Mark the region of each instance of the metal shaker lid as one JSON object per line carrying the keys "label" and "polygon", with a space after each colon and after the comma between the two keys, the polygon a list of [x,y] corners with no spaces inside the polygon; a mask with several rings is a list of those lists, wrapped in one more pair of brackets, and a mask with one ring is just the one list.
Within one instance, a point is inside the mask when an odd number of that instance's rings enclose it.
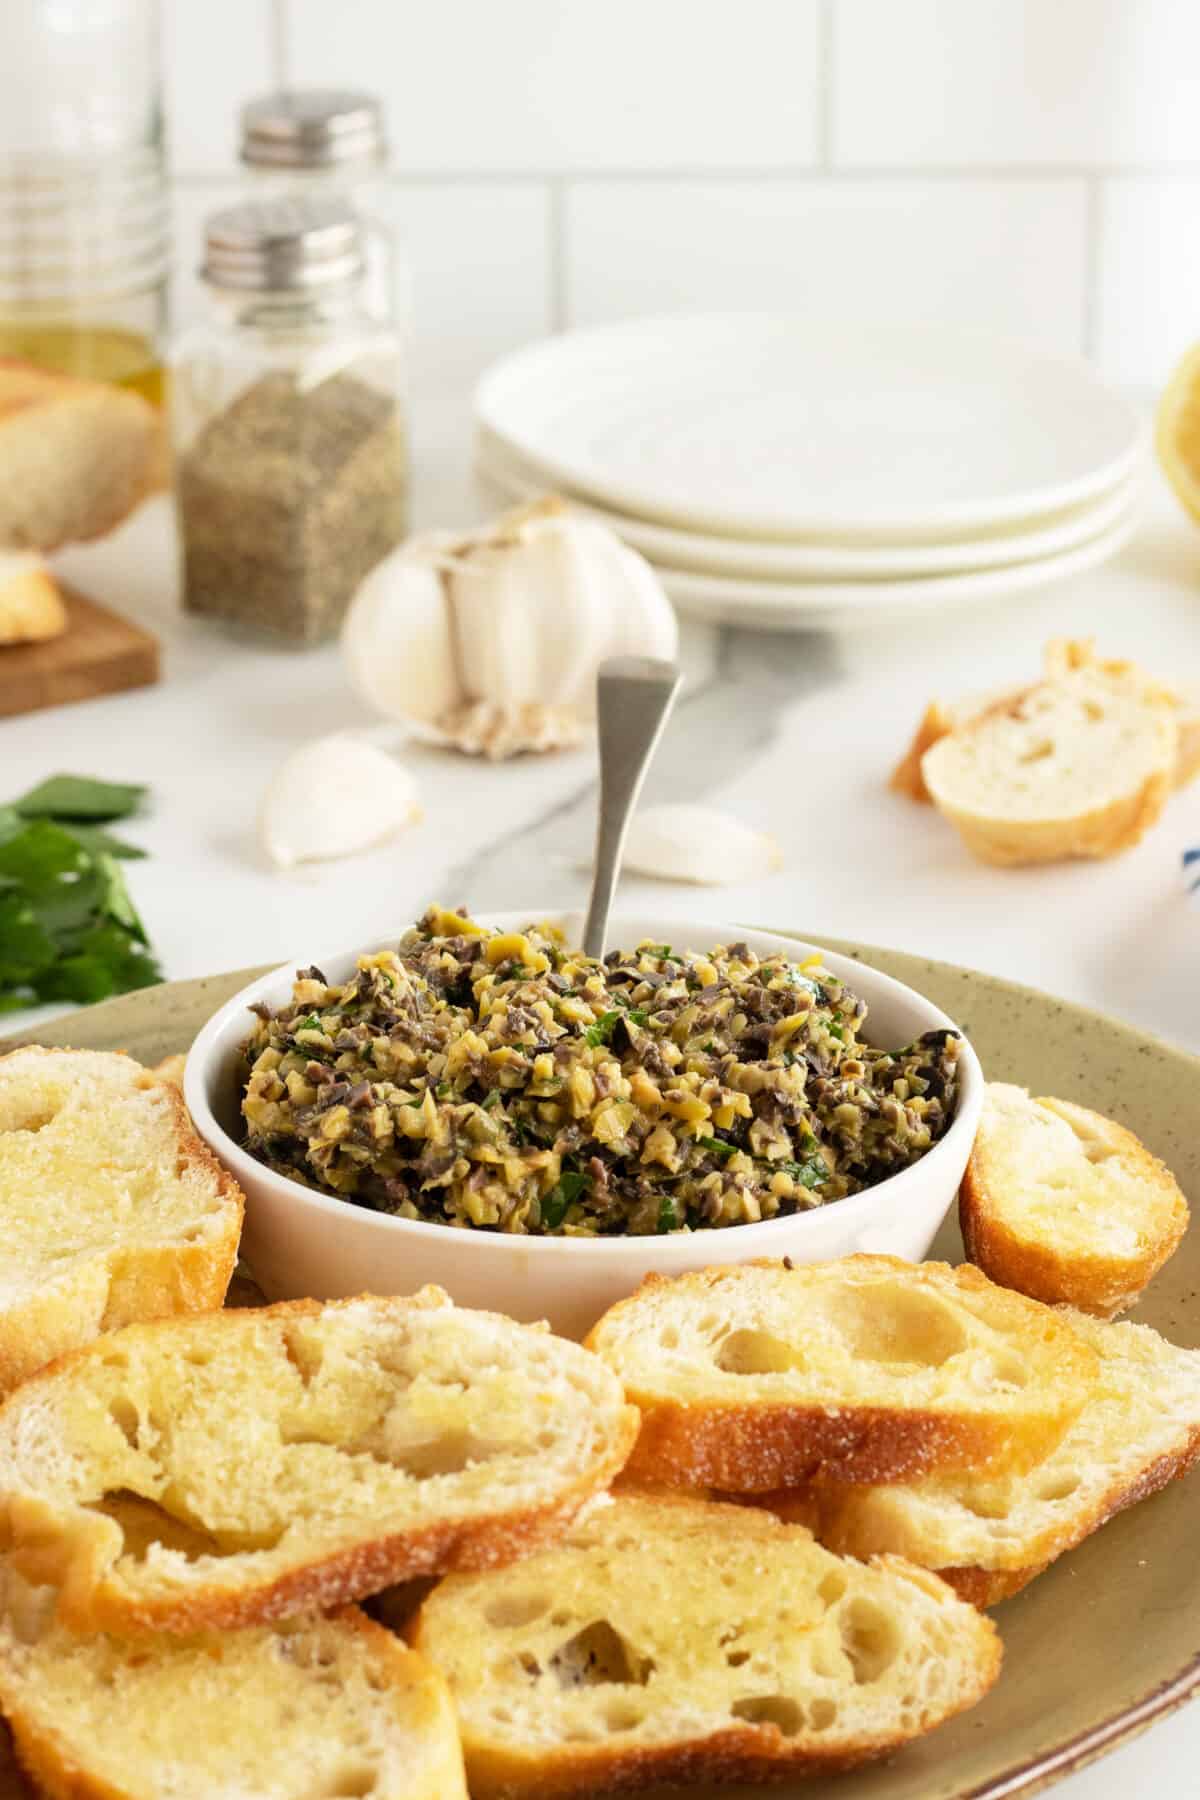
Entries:
{"label": "metal shaker lid", "polygon": [[362,222],[348,202],[326,197],[282,197],[276,200],[240,204],[210,215],[205,224],[205,257],[200,274],[217,287],[271,291],[300,291],[346,283],[357,277],[364,268],[364,236]]}
{"label": "metal shaker lid", "polygon": [[288,89],[266,94],[248,102],[241,112],[242,138],[240,152],[242,161],[253,166],[289,169],[320,169],[353,162],[379,164],[385,159],[387,149],[381,102],[369,94],[354,90],[320,89]]}

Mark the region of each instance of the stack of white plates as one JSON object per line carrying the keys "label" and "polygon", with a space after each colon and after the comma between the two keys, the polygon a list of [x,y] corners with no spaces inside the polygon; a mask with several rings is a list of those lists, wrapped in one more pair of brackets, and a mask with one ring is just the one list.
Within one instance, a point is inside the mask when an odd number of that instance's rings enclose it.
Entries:
{"label": "stack of white plates", "polygon": [[477,469],[494,497],[521,502],[553,490],[607,523],[656,564],[679,610],[709,618],[776,628],[865,622],[899,610],[987,601],[1075,575],[1115,554],[1137,523],[1143,432],[1136,410],[1082,362],[1053,357],[986,333],[927,328],[830,325],[778,314],[646,320],[562,335],[511,355],[487,372],[476,394]]}

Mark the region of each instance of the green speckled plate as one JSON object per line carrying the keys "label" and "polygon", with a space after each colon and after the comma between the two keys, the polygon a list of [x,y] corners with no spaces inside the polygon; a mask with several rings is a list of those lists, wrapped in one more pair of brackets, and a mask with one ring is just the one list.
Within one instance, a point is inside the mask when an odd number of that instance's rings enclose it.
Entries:
{"label": "green speckled plate", "polygon": [[[1196,1555],[1197,1475],[1121,1516],[995,1613],[1006,1650],[1004,1674],[983,1704],[892,1761],[827,1784],[838,1800],[1009,1800],[1035,1793],[1149,1725],[1200,1688],[1200,1560]],[[1194,1207],[1200,1207],[1200,1060],[1113,1020],[996,978],[903,954],[827,940],[830,947],[869,962],[927,995],[969,1031],[989,1076],[1080,1101],[1129,1125],[1176,1173]],[[145,990],[52,1022],[30,1034],[39,1043],[122,1049],[150,1063],[187,1046],[209,1013],[258,972],[249,970]],[[1135,1315],[1181,1345],[1200,1345],[1200,1235],[1193,1230]],[[962,1258],[957,1230],[947,1224],[935,1250],[952,1261]],[[720,1789],[723,1800],[750,1800],[767,1789]],[[0,1769],[0,1800],[25,1791]],[[798,1786],[796,1800],[815,1792]]]}

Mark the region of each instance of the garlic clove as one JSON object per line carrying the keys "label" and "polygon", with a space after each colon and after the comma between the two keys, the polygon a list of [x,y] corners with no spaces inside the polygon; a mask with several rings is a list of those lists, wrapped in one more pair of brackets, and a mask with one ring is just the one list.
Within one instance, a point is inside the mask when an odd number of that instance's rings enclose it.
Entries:
{"label": "garlic clove", "polygon": [[725,885],[754,880],[777,871],[783,865],[782,853],[774,839],[749,827],[727,813],[701,805],[670,804],[651,807],[635,815],[630,825],[622,863],[628,871],[667,881],[700,885]]}
{"label": "garlic clove", "polygon": [[308,742],[291,753],[276,771],[263,795],[259,823],[261,843],[272,861],[280,867],[350,855],[377,846],[420,817],[415,781],[401,763],[366,741],[336,733]]}
{"label": "garlic clove", "polygon": [[352,681],[369,704],[443,744],[496,758],[578,742],[581,727],[594,719],[596,669],[607,657],[635,654],[673,660],[679,644],[676,618],[655,571],[606,526],[575,515],[553,498],[505,515],[477,531],[457,536],[440,531],[415,538],[369,573],[351,605],[343,631],[343,647]]}
{"label": "garlic clove", "polygon": [[457,540],[444,532],[416,536],[376,565],[359,586],[342,625],[341,645],[351,679],[359,694],[380,714],[430,726],[461,702],[462,694],[441,565]]}

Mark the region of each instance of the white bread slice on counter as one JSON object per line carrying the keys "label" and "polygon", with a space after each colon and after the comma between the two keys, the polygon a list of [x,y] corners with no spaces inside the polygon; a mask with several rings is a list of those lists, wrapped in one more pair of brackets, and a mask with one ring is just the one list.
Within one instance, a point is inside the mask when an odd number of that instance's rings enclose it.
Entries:
{"label": "white bread slice on counter", "polygon": [[980,1126],[960,1191],[959,1216],[967,1256],[993,1280],[1049,1304],[1067,1303],[1106,1318],[1130,1306],[1175,1250],[1187,1226],[1190,1211],[1173,1175],[1125,1127],[1073,1103],[1030,1095],[1022,1087],[989,1083]]}
{"label": "white bread slice on counter", "polygon": [[1125,679],[1087,668],[1041,683],[1002,708],[992,710],[968,728],[943,737],[922,756],[921,774],[935,805],[959,831],[969,849],[983,860],[1005,866],[1110,856],[1137,843],[1162,812],[1173,785],[1179,734],[1175,708]]}
{"label": "white bread slice on counter", "polygon": [[64,633],[67,625],[67,616],[62,597],[48,568],[37,553],[0,549],[0,647],[16,644],[49,640]]}
{"label": "white bread slice on counter", "polygon": [[623,1496],[591,1507],[560,1544],[506,1570],[447,1578],[423,1604],[412,1633],[414,1646],[446,1675],[457,1708],[472,1800],[552,1800],[672,1782],[751,1781],[832,1773],[896,1750],[982,1698],[1000,1670],[1001,1643],[989,1623],[928,1574],[889,1557],[866,1566],[829,1555],[802,1527],[789,1527],[760,1511],[693,1500]]}
{"label": "white bread slice on counter", "polygon": [[852,1487],[846,1484],[820,1489],[820,1536],[829,1546],[854,1557],[893,1552],[940,1573],[956,1590],[980,1604],[990,1604],[1021,1587],[1052,1560],[1075,1546],[1118,1512],[1156,1492],[1192,1467],[1200,1456],[1200,1351],[1176,1348],[1147,1326],[1104,1322],[1072,1309],[1062,1309],[1062,1317],[1098,1355],[1102,1369],[1093,1397],[1058,1447],[1033,1470],[1021,1476],[942,1475],[908,1486]]}
{"label": "white bread slice on counter", "polygon": [[195,1133],[178,1092],[124,1055],[26,1047],[0,1057],[0,1226],[5,1250],[0,1269],[0,1394],[6,1393],[50,1360],[131,1322],[220,1307],[235,1265],[244,1206],[239,1188]]}
{"label": "white bread slice on counter", "polygon": [[27,1587],[12,1573],[0,1581],[0,1703],[13,1731],[18,1758],[49,1800],[312,1800],[312,1796],[361,1796],[365,1800],[467,1800],[462,1758],[452,1704],[444,1681],[425,1661],[355,1609],[264,1628],[187,1638],[76,1636],[54,1622],[52,1591]]}
{"label": "white bread slice on counter", "polygon": [[643,1418],[629,1474],[654,1482],[744,1494],[795,1486],[819,1476],[866,1482],[915,1479],[938,1467],[1028,1468],[1056,1444],[1083,1408],[1097,1374],[1097,1358],[1053,1311],[992,1284],[976,1269],[863,1255],[811,1267],[762,1262],[707,1270],[670,1280],[654,1275],[602,1317],[585,1341],[619,1376]]}
{"label": "white bread slice on counter", "polygon": [[931,700],[923,712],[910,743],[889,777],[889,788],[922,804],[933,804],[922,773],[922,760],[926,751],[943,738],[954,732],[967,729],[991,709],[1006,706],[1016,700],[1025,690],[1010,687],[967,697],[959,701]]}
{"label": "white bread slice on counter", "polygon": [[48,552],[69,542],[96,538],[111,530],[125,518],[162,478],[163,428],[160,415],[143,397],[105,383],[48,371],[13,358],[0,358],[0,547]]}
{"label": "white bread slice on counter", "polygon": [[1168,705],[1175,714],[1178,736],[1173,782],[1176,789],[1188,785],[1200,772],[1200,688],[1195,684],[1170,684],[1157,680],[1137,664],[1126,659],[1108,659],[1097,656],[1093,640],[1055,639],[1046,644],[1043,660],[1045,676],[1052,678],[1080,669],[1096,669],[1117,679],[1124,679]]}
{"label": "white bread slice on counter", "polygon": [[356,1598],[412,1576],[506,1561],[560,1531],[624,1463],[636,1432],[636,1416],[611,1373],[581,1347],[497,1315],[457,1308],[437,1289],[408,1298],[370,1296],[334,1303],[299,1302],[131,1327],[63,1360],[23,1386],[0,1410],[0,1542],[25,1580],[59,1587],[61,1617],[78,1630],[158,1629],[177,1632],[264,1622]]}

